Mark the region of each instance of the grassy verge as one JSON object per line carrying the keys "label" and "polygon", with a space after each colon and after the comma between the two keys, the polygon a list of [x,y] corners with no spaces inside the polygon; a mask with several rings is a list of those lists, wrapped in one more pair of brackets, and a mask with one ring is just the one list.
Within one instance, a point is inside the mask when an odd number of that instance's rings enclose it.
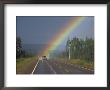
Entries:
{"label": "grassy verge", "polygon": [[75,59],[71,59],[71,60],[60,58],[60,61],[63,62],[67,63],[67,64],[80,65],[78,66],[83,67],[89,69],[94,70],[94,61],[85,60]]}
{"label": "grassy verge", "polygon": [[93,61],[81,60],[77,59],[79,60],[68,60],[68,63],[76,65],[80,65],[82,67],[89,69],[94,70],[94,62]]}
{"label": "grassy verge", "polygon": [[34,65],[35,66],[37,62],[37,58],[35,57],[30,57],[28,58],[23,58],[17,59],[16,64],[16,74],[31,74],[33,69],[34,69]]}

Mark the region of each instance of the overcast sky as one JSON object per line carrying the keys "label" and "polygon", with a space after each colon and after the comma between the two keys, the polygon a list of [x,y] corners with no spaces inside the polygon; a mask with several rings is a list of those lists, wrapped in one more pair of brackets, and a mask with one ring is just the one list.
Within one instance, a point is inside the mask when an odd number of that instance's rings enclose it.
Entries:
{"label": "overcast sky", "polygon": [[[21,41],[25,44],[48,44],[49,41],[51,41],[52,37],[57,34],[59,33],[60,29],[66,25],[73,17],[67,16],[64,17],[60,16],[54,16],[56,17],[50,16],[52,17],[48,16],[49,17],[45,16],[17,16],[16,18],[16,22],[17,28],[16,26],[17,32],[17,36],[18,36],[23,40]],[[66,45],[65,44],[68,38],[71,38],[76,37],[81,38],[83,39],[87,37],[90,38],[94,38],[94,17],[86,17],[86,19],[74,30],[73,31],[69,36],[65,38],[64,42],[62,42],[62,45]]]}

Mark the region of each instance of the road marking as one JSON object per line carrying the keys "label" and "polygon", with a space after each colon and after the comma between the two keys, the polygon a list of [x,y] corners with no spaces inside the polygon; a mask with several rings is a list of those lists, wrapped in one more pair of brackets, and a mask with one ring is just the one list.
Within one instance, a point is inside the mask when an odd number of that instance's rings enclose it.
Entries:
{"label": "road marking", "polygon": [[35,66],[32,72],[32,74],[33,74],[39,62],[39,59]]}
{"label": "road marking", "polygon": [[92,69],[87,69],[90,71]]}
{"label": "road marking", "polygon": [[45,61],[46,63],[53,72],[55,75],[56,73],[56,71],[52,68],[53,67],[46,62],[48,61]]}

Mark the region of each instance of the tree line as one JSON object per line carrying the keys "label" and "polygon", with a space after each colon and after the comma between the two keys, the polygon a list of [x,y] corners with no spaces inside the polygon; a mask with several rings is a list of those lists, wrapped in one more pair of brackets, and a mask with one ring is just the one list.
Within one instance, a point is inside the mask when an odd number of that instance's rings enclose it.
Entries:
{"label": "tree line", "polygon": [[23,49],[22,43],[22,39],[20,37],[16,37],[16,58],[27,57],[32,57],[33,55],[31,53],[27,52]]}
{"label": "tree line", "polygon": [[25,56],[25,52],[22,47],[22,42],[20,37],[17,37],[16,40],[16,58],[24,57]]}
{"label": "tree line", "polygon": [[[84,39],[86,40],[81,39],[74,37],[76,38],[71,39],[73,40],[68,40],[66,44],[66,53],[67,57],[68,57],[70,53],[70,58],[73,59],[79,59],[90,60],[94,60],[94,40],[89,38]],[[69,52],[69,48],[70,46],[70,50]]]}

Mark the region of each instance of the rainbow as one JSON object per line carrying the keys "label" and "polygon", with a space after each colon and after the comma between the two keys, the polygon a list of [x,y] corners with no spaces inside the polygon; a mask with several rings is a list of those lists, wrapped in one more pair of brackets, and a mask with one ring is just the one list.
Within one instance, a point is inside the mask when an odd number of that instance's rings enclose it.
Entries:
{"label": "rainbow", "polygon": [[53,37],[49,43],[49,45],[45,47],[42,53],[40,54],[43,55],[48,56],[49,54],[52,50],[56,50],[56,49],[63,41],[72,31],[76,29],[85,18],[86,17],[81,16],[77,16],[77,17],[72,18],[67,25],[60,29],[62,30],[59,30],[59,33]]}

